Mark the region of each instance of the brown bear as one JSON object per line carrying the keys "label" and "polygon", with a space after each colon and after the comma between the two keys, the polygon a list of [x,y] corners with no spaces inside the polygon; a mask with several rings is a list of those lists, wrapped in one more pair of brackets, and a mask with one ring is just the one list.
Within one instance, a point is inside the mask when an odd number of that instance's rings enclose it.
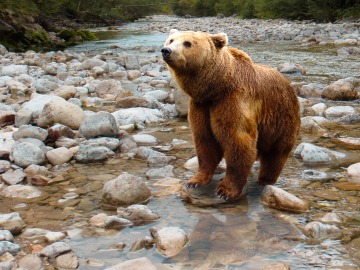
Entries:
{"label": "brown bear", "polygon": [[217,165],[224,156],[226,163],[226,173],[216,190],[216,194],[224,200],[231,201],[239,198],[246,183],[254,161],[258,158],[261,163],[257,182],[261,185],[274,184],[279,176],[296,140],[300,124],[300,109],[296,94],[289,82],[282,74],[267,66],[254,63],[246,53],[228,45],[227,35],[223,33],[217,34],[210,34],[202,32],[180,31],[173,28],[161,51],[163,58],[177,84],[189,97],[189,120],[199,164],[198,172],[186,183],[186,188],[193,188],[210,183]]}

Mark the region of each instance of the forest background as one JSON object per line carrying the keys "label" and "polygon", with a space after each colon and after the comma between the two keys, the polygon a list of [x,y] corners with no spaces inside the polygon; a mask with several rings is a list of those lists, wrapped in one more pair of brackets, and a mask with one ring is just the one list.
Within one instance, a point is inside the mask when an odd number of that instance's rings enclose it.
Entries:
{"label": "forest background", "polygon": [[293,20],[312,20],[318,22],[332,22],[344,19],[358,20],[360,16],[360,0],[354,0],[15,0],[0,0],[0,43],[9,49],[17,51],[32,49],[36,50],[59,49],[87,40],[95,38],[89,31],[83,31],[79,29],[97,26],[118,25],[149,15],[158,14],[170,14],[182,16],[215,16],[219,14],[244,18],[274,19],[279,18]]}

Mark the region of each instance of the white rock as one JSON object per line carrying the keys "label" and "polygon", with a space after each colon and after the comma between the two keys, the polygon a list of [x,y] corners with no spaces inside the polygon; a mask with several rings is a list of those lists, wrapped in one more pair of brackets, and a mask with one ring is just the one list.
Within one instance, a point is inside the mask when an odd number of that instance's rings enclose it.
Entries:
{"label": "white rock", "polygon": [[112,113],[118,125],[121,126],[129,124],[148,124],[162,122],[164,117],[164,115],[161,111],[157,109],[153,109],[136,107],[137,108],[133,108],[121,109]]}
{"label": "white rock", "polygon": [[324,115],[325,109],[326,111],[327,105],[324,103],[318,103],[314,105],[311,108],[314,110],[315,114],[320,116]]}
{"label": "white rock", "polygon": [[138,144],[136,145],[143,146],[152,146],[157,144],[158,142],[157,138],[151,135],[147,134],[136,134],[132,136],[133,140]]}
{"label": "white rock", "polygon": [[47,95],[43,95],[35,93],[33,93],[30,100],[29,101],[24,103],[21,108],[22,110],[26,110],[32,112],[32,117],[36,119],[40,114],[43,110],[44,106],[52,100],[57,101],[63,100],[63,99],[57,96]]}
{"label": "white rock", "polygon": [[2,181],[8,184],[9,185],[13,185],[17,184],[21,182],[25,179],[26,175],[23,171],[22,169],[18,169],[14,170],[10,170],[2,174],[1,177]]}
{"label": "white rock", "polygon": [[2,68],[2,72],[1,72],[3,75],[13,77],[18,76],[21,74],[28,74],[29,70],[29,67],[26,65],[21,65],[11,64],[13,65],[3,66]]}
{"label": "white rock", "polygon": [[8,186],[1,189],[0,191],[0,195],[5,197],[8,198],[31,199],[36,198],[42,196],[42,193],[37,187],[20,185],[11,185],[13,186]]}
{"label": "white rock", "polygon": [[347,115],[356,114],[356,110],[351,106],[334,106],[326,109],[324,113],[326,118],[332,119],[337,118],[339,118]]}
{"label": "white rock", "polygon": [[358,163],[356,163],[351,165],[347,168],[347,172],[349,177],[352,181],[360,182],[360,162]]}
{"label": "white rock", "polygon": [[303,142],[295,149],[294,154],[295,157],[302,159],[303,162],[313,164],[326,164],[341,160],[342,159],[347,158],[345,154],[340,152],[334,151],[321,147],[308,143]]}
{"label": "white rock", "polygon": [[324,224],[320,222],[316,221],[315,221],[308,223],[304,228],[304,233],[309,237],[320,240],[334,238],[338,238],[342,235],[341,231],[337,226],[333,225]]}
{"label": "white rock", "polygon": [[76,130],[79,129],[82,122],[85,118],[85,114],[83,110],[79,107],[61,98],[57,100],[53,100],[49,102],[45,105],[43,110],[39,116],[37,123],[41,127],[47,127],[57,123],[62,124]]}
{"label": "white rock", "polygon": [[47,150],[46,156],[49,161],[52,165],[60,165],[68,162],[72,159],[73,155],[72,151],[65,147],[61,147],[48,151]]}
{"label": "white rock", "polygon": [[175,227],[166,227],[159,230],[154,228],[150,229],[152,235],[156,243],[156,247],[158,252],[164,256],[168,257],[172,257],[178,254],[184,247],[188,241],[188,238],[185,232],[181,228]]}
{"label": "white rock", "polygon": [[299,213],[306,212],[309,208],[307,203],[294,195],[287,192],[277,187],[268,185],[266,185],[262,193],[262,202],[269,207],[277,209],[284,210],[291,212]]}
{"label": "white rock", "polygon": [[320,222],[328,224],[340,224],[344,221],[342,219],[338,214],[334,213],[327,213],[322,217],[320,218]]}

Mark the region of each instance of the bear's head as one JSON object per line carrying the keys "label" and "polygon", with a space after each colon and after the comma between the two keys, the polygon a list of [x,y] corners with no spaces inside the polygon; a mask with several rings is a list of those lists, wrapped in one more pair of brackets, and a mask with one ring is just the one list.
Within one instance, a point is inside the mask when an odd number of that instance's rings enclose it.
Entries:
{"label": "bear's head", "polygon": [[182,32],[175,29],[172,29],[161,51],[164,60],[168,65],[169,67],[177,72],[193,72],[201,70],[205,66],[211,66],[214,62],[222,48],[227,45],[228,42],[227,35],[223,33],[215,34],[210,34],[202,32],[198,32],[186,31]]}

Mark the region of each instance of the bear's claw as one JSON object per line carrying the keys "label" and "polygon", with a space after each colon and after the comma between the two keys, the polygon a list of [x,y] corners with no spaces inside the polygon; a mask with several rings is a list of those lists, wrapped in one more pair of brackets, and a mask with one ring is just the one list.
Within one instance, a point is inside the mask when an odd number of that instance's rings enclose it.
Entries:
{"label": "bear's claw", "polygon": [[185,185],[186,188],[190,189],[194,188],[194,189],[199,187],[201,185],[198,183],[191,183],[187,182]]}

